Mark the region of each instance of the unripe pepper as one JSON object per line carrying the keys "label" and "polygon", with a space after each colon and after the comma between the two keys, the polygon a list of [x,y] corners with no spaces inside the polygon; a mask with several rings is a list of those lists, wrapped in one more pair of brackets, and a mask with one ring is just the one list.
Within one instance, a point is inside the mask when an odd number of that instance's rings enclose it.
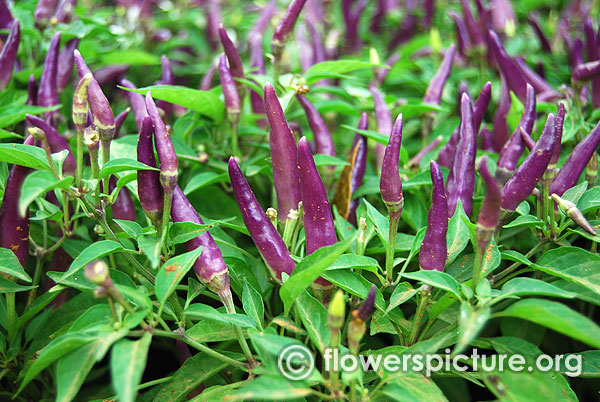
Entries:
{"label": "unripe pepper", "polygon": [[419,264],[421,269],[443,271],[446,263],[447,255],[448,206],[447,199],[443,178],[440,167],[435,161],[431,161],[430,166],[430,172],[433,186],[432,193],[432,203],[428,215],[428,222],[426,231],[419,254]]}
{"label": "unripe pepper", "polygon": [[[29,253],[29,210],[24,217],[20,215],[18,206],[21,189],[24,181],[31,169],[18,165],[13,165],[10,172],[5,186],[3,200],[0,209],[0,247],[9,249],[14,252],[22,266],[25,266]],[[34,145],[34,140],[32,136],[28,136],[24,143],[26,145]]]}
{"label": "unripe pepper", "polygon": [[27,114],[26,116],[27,122],[31,125],[40,129],[44,132],[52,153],[56,153],[66,149],[68,152],[63,164],[63,174],[66,175],[74,176],[76,171],[76,162],[75,157],[66,140],[55,128],[42,119],[36,116]]}
{"label": "unripe pepper", "polygon": [[[135,221],[136,217],[136,210],[132,200],[131,195],[129,191],[126,187],[122,187],[112,205],[112,215],[114,219],[133,221]],[[109,178],[109,191],[112,192],[116,188],[117,184],[117,179],[114,175]]]}
{"label": "unripe pepper", "polygon": [[37,98],[39,106],[52,106],[57,105],[60,103],[57,90],[57,81],[58,61],[60,41],[60,32],[57,32],[53,37],[45,59],[43,71],[40,80]]}
{"label": "unripe pepper", "polygon": [[274,226],[267,216],[258,202],[235,160],[232,156],[229,160],[229,175],[235,196],[243,218],[246,227],[259,252],[274,278],[281,282],[283,273],[291,275],[295,265],[285,244]]}
{"label": "unripe pepper", "polygon": [[550,187],[550,194],[554,193],[560,196],[567,190],[575,185],[596,149],[600,143],[600,123],[598,123],[586,137],[574,148],[566,162],[562,166],[552,183]]}
{"label": "unripe pepper", "polygon": [[465,93],[461,101],[461,111],[460,138],[457,145],[455,157],[448,178],[446,186],[446,190],[448,198],[448,208],[449,216],[453,216],[459,199],[460,199],[466,214],[470,217],[472,210],[472,200],[475,182],[475,162],[477,147],[477,135],[474,128],[473,119],[473,111],[471,102]]}
{"label": "unripe pepper", "polygon": [[0,90],[6,89],[11,79],[13,71],[20,40],[20,25],[19,20],[14,20],[11,27],[9,35],[0,52]]}
{"label": "unripe pepper", "polygon": [[562,211],[578,225],[587,232],[594,236],[597,235],[596,231],[583,215],[581,211],[577,208],[575,204],[558,196],[557,194],[553,193],[551,196],[552,200],[557,204]]}
{"label": "unripe pepper", "polygon": [[[160,173],[154,170],[140,170],[137,172],[138,194],[140,203],[143,209],[155,226],[159,226],[162,219],[162,213],[164,204],[163,191],[160,181]],[[137,160],[151,167],[157,167],[154,151],[152,122],[149,116],[146,116],[143,121],[138,140],[137,149]]]}
{"label": "unripe pepper", "polygon": [[500,97],[493,121],[492,141],[496,152],[500,152],[508,139],[508,131],[509,129],[506,118],[512,103],[509,89],[504,74],[501,74],[501,90]]}
{"label": "unripe pepper", "polygon": [[399,172],[399,155],[401,146],[403,122],[402,113],[398,116],[391,132],[390,138],[384,154],[380,181],[380,188],[381,196],[388,210],[391,219],[398,219],[401,214],[404,202],[402,190],[402,182]]}
{"label": "unripe pepper", "polygon": [[526,84],[527,97],[524,108],[523,114],[518,126],[503,147],[498,158],[496,173],[495,178],[501,186],[510,178],[516,167],[518,161],[524,149],[524,144],[521,137],[520,130],[520,126],[524,129],[526,133],[531,134],[535,120],[536,103],[535,92],[531,85]]}
{"label": "unripe pepper", "polygon": [[538,182],[542,177],[550,161],[556,141],[555,130],[555,119],[553,114],[549,114],[542,133],[535,147],[516,171],[514,175],[509,179],[502,189],[502,209],[510,213],[516,209],[518,205],[530,195]]}
{"label": "unripe pepper", "polygon": [[298,93],[296,97],[306,113],[309,125],[314,135],[316,146],[316,153],[333,156],[337,156],[331,135],[324,120],[312,103],[304,96]]}
{"label": "unripe pepper", "polygon": [[295,140],[286,120],[282,109],[273,87],[270,83],[266,83],[264,91],[265,96],[264,100],[265,108],[270,127],[270,133],[269,137],[270,145],[270,152],[273,168],[273,179],[277,197],[279,215],[281,221],[285,221],[290,210],[297,210],[298,204],[301,200],[301,194],[298,174],[297,161],[297,148]]}
{"label": "unripe pepper", "polygon": [[[362,185],[367,163],[367,154],[368,150],[367,143],[367,138],[360,134],[356,133],[352,149],[358,146],[358,149],[354,166],[351,177],[351,192],[353,193]],[[356,212],[360,202],[359,198],[350,199],[348,218],[349,222],[356,226],[357,221]],[[363,111],[357,127],[360,130],[368,130],[368,115]]]}
{"label": "unripe pepper", "polygon": [[68,41],[63,47],[60,52],[58,59],[56,83],[58,92],[62,92],[70,82],[72,74],[74,62],[74,50],[78,47],[80,39],[79,38],[75,38]]}
{"label": "unripe pepper", "polygon": [[[369,88],[373,98],[377,124],[377,131],[382,134],[389,136],[392,130],[393,124],[392,116],[388,107],[381,93],[373,84]],[[377,158],[377,164],[378,168],[381,168],[385,151],[385,147],[381,144],[378,143],[376,148]]]}
{"label": "unripe pepper", "polygon": [[442,62],[435,75],[430,81],[423,100],[423,103],[427,103],[439,105],[441,100],[443,89],[451,71],[455,54],[456,46],[452,43],[445,54]]}
{"label": "unripe pepper", "polygon": [[374,309],[375,298],[376,294],[376,289],[374,285],[372,285],[366,299],[359,309],[353,310],[351,319],[348,326],[347,336],[348,338],[348,348],[353,354],[357,354],[360,346],[360,342],[366,331],[366,323],[369,319]]}
{"label": "unripe pepper", "polygon": [[[135,119],[138,132],[142,129],[142,125],[143,121],[147,115],[146,104],[143,95],[135,92],[129,91],[125,91],[125,93],[133,110],[133,114]],[[135,85],[129,81],[125,79],[120,82],[121,86],[132,89],[136,89]]]}

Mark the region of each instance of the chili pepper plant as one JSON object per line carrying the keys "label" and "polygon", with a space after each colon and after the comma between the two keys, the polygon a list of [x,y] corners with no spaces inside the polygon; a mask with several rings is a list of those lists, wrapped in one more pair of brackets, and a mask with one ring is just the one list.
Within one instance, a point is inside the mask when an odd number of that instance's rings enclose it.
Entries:
{"label": "chili pepper plant", "polygon": [[589,0],[333,1],[305,0],[116,0],[0,0],[0,399],[20,401],[234,401],[238,400],[375,401],[597,401],[600,390],[600,187],[596,185],[600,136],[600,3]]}

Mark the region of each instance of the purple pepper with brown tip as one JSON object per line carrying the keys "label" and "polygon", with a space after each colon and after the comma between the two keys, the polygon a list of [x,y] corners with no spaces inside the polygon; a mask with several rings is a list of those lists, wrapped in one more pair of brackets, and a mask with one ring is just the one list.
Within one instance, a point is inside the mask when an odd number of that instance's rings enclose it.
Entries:
{"label": "purple pepper with brown tip", "polygon": [[532,131],[535,120],[536,102],[535,92],[532,86],[527,83],[527,97],[524,108],[523,114],[518,126],[500,151],[500,155],[498,159],[495,177],[499,184],[504,185],[515,170],[518,161],[524,149],[524,144],[521,138],[519,127],[522,127],[529,135]]}
{"label": "purple pepper with brown tip", "polygon": [[332,138],[325,122],[313,104],[304,96],[297,93],[296,97],[306,113],[309,125],[313,133],[316,145],[316,149],[317,153],[333,156],[336,156],[336,153]]}
{"label": "purple pepper with brown tip", "polygon": [[509,129],[506,118],[512,103],[510,92],[504,74],[501,74],[501,90],[499,102],[494,115],[493,124],[492,139],[495,151],[499,153],[508,139],[508,131]]}
{"label": "purple pepper with brown tip", "polygon": [[20,25],[19,20],[14,20],[11,27],[9,35],[0,52],[0,90],[5,89],[8,85],[11,79],[13,71],[20,40]]}
{"label": "purple pepper with brown tip", "polygon": [[229,160],[229,175],[233,190],[246,227],[265,263],[273,275],[278,281],[282,281],[282,272],[291,275],[295,265],[285,244],[273,224],[269,219],[260,205],[234,158],[232,156]]}
{"label": "purple pepper with brown tip", "polygon": [[524,161],[515,172],[513,176],[508,180],[502,189],[502,209],[509,213],[515,210],[519,204],[529,196],[543,175],[550,161],[556,141],[555,130],[555,119],[553,114],[549,114],[542,133],[534,148]]}
{"label": "purple pepper with brown tip", "polygon": [[74,63],[74,50],[78,47],[80,39],[79,38],[75,38],[68,41],[63,47],[60,52],[58,57],[57,74],[56,80],[57,90],[59,93],[63,91],[69,83],[71,79]]}
{"label": "purple pepper with brown tip", "polygon": [[[30,173],[30,168],[18,165],[13,165],[10,172],[5,186],[3,200],[0,209],[0,247],[9,249],[14,252],[22,266],[25,266],[29,253],[29,209],[24,217],[20,215],[18,207],[21,189],[26,176]],[[34,145],[34,140],[32,136],[28,136],[24,143],[26,145]]]}
{"label": "purple pepper with brown tip", "polygon": [[426,232],[419,253],[419,264],[422,270],[434,270],[442,272],[445,266],[447,257],[447,245],[448,213],[447,196],[444,186],[444,182],[440,167],[435,161],[431,161],[430,166],[430,172],[433,186],[432,193],[432,203],[428,215],[428,222]]}
{"label": "purple pepper with brown tip", "polygon": [[[197,237],[184,243],[188,251],[194,250],[201,246],[203,247],[201,255],[194,264],[194,270],[200,281],[219,296],[223,303],[231,297],[230,292],[228,269],[223,259],[222,254],[215,241],[209,232],[205,232]],[[204,223],[179,186],[175,186],[173,196],[171,211],[171,216],[174,222],[190,222],[202,225]]]}
{"label": "purple pepper with brown tip", "polygon": [[[143,210],[153,223],[157,225],[161,222],[164,203],[163,189],[160,180],[160,173],[154,170],[139,170],[137,174],[138,192],[139,199]],[[139,132],[137,147],[137,161],[152,167],[157,167],[154,151],[152,122],[150,117],[146,115],[143,120],[141,129]]]}
{"label": "purple pepper with brown tip", "polygon": [[508,86],[517,96],[522,102],[527,98],[526,87],[527,82],[523,77],[515,61],[508,55],[497,34],[493,31],[489,29],[488,38],[489,38],[488,43],[497,63],[506,78]]}
{"label": "purple pepper with brown tip", "polygon": [[396,219],[400,217],[404,204],[404,200],[402,190],[402,182],[399,172],[399,157],[402,137],[403,119],[401,113],[397,118],[390,135],[389,141],[384,154],[381,171],[380,184],[380,190],[382,199],[388,210],[391,219]]}
{"label": "purple pepper with brown tip", "polygon": [[48,144],[52,153],[56,153],[66,149],[68,152],[63,164],[63,174],[73,176],[75,175],[76,165],[75,157],[66,140],[57,130],[44,120],[36,116],[27,114],[26,116],[27,122],[31,125],[40,129],[45,133]]}
{"label": "purple pepper with brown tip", "polygon": [[170,136],[151,95],[150,90],[146,95],[146,106],[148,114],[151,119],[154,132],[154,139],[160,165],[160,181],[165,193],[171,195],[177,183],[178,173],[178,160]]}
{"label": "purple pepper with brown tip", "polygon": [[279,217],[281,221],[286,221],[290,210],[297,210],[298,204],[302,199],[301,194],[298,174],[297,161],[297,148],[295,140],[286,120],[282,109],[273,87],[270,83],[266,83],[264,90],[264,101],[266,113],[270,126],[270,133],[269,137],[270,145],[270,152],[273,168],[273,179],[277,197]]}
{"label": "purple pepper with brown tip", "polygon": [[473,109],[468,95],[464,94],[461,103],[461,118],[459,140],[457,146],[454,160],[446,184],[446,188],[448,199],[448,208],[449,216],[453,216],[459,199],[461,200],[465,213],[470,217],[472,210],[472,200],[475,182],[475,162],[477,147],[477,134],[474,127],[473,120]]}
{"label": "purple pepper with brown tip", "polygon": [[[136,217],[136,210],[132,200],[131,195],[129,191],[126,187],[122,187],[119,192],[116,199],[112,205],[112,215],[114,219],[131,221],[135,221]],[[116,188],[117,184],[117,179],[114,175],[109,178],[109,191],[112,192]]]}
{"label": "purple pepper with brown tip", "polygon": [[564,192],[575,185],[596,149],[600,143],[600,123],[598,123],[584,139],[574,148],[566,162],[565,162],[552,182],[550,189],[550,194],[556,194],[562,196]]}
{"label": "purple pepper with brown tip", "polygon": [[[358,149],[354,166],[351,177],[351,193],[354,193],[362,184],[367,164],[367,154],[368,150],[367,143],[367,138],[363,135],[356,133],[352,149],[353,151],[358,145]],[[357,222],[356,211],[360,202],[360,198],[354,198],[350,200],[348,217],[348,221],[356,227]],[[362,130],[368,130],[368,117],[367,113],[363,112],[358,124],[357,129]]]}
{"label": "purple pepper with brown tip", "polygon": [[502,195],[501,190],[494,178],[489,171],[487,165],[487,157],[485,156],[480,160],[479,173],[485,184],[486,190],[484,198],[478,218],[476,230],[477,248],[482,252],[485,250],[499,222],[500,213],[502,201]]}
{"label": "purple pepper with brown tip", "polygon": [[57,32],[53,37],[45,59],[43,71],[40,80],[37,97],[39,106],[53,106],[59,104],[59,101],[57,89],[57,80],[58,62],[60,39],[60,32]]}
{"label": "purple pepper with brown tip", "polygon": [[285,45],[294,28],[300,14],[307,0],[292,0],[281,19],[275,28],[273,35],[271,47],[274,55],[281,54],[281,50]]}
{"label": "purple pepper with brown tip", "polygon": [[[142,129],[142,125],[143,121],[147,115],[146,104],[144,98],[144,96],[138,93],[130,91],[125,91],[125,95],[126,95],[133,110],[133,114],[135,119],[138,132]],[[132,89],[136,89],[135,85],[129,81],[124,78],[121,82],[121,86]]]}
{"label": "purple pepper with brown tip", "polygon": [[423,100],[424,103],[439,105],[441,100],[443,89],[452,69],[456,46],[452,43],[448,49],[447,49],[442,62],[439,67],[434,77],[430,81]]}

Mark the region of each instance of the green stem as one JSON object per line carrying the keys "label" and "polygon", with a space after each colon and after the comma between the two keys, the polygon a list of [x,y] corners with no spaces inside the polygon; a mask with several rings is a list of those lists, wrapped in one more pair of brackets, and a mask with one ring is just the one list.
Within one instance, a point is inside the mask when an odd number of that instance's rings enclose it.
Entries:
{"label": "green stem", "polygon": [[173,196],[173,191],[164,193],[164,204],[162,221],[161,230],[161,246],[164,250],[166,247],[166,241],[169,221],[172,204]]}
{"label": "green stem", "polygon": [[417,339],[421,322],[426,306],[428,302],[431,291],[427,285],[424,285],[421,291],[421,297],[419,300],[418,305],[413,322],[413,328],[412,328],[408,343],[408,346],[412,346]]}
{"label": "green stem", "polygon": [[[104,166],[110,159],[110,149],[111,141],[107,141],[101,140],[102,154],[102,165]],[[109,194],[109,178],[108,176],[103,179],[103,190],[104,194]]]}
{"label": "green stem", "polygon": [[[250,368],[251,369],[257,365],[256,361],[253,356],[246,339],[243,334],[242,330],[237,326],[233,325],[238,341],[247,360]],[[232,297],[229,291],[228,297],[224,297],[224,305],[228,314],[235,314],[236,312],[235,307],[233,303]]]}
{"label": "green stem", "polygon": [[77,129],[77,158],[76,177],[76,181],[77,187],[81,193],[82,190],[83,165],[84,161],[84,143],[83,132],[81,129]]}
{"label": "green stem", "polygon": [[39,283],[41,276],[43,257],[39,256],[36,255],[36,264],[32,286],[36,286],[36,288],[30,290],[27,303],[28,306],[32,304],[36,296],[37,290],[37,286]]}
{"label": "green stem", "polygon": [[390,284],[393,282],[393,264],[394,260],[396,239],[399,220],[399,217],[394,218],[390,217],[389,233],[388,242],[386,250],[386,271],[387,283]]}
{"label": "green stem", "polygon": [[6,293],[6,308],[7,324],[7,328],[9,344],[12,344],[12,341],[14,338],[17,327],[16,322],[17,320],[15,302],[15,292]]}
{"label": "green stem", "polygon": [[238,122],[236,121],[231,121],[230,125],[231,131],[232,152],[233,156],[239,158],[240,156],[239,150],[238,129]]}
{"label": "green stem", "polygon": [[[237,367],[247,370],[248,368],[244,363],[240,362],[222,354],[204,345],[197,342],[190,337],[186,333],[181,336],[174,336],[174,338],[183,340],[184,342],[202,352],[210,356],[218,359],[224,362]],[[156,334],[160,331],[155,331]]]}
{"label": "green stem", "polygon": [[[511,273],[521,265],[521,264],[522,263],[517,261],[501,272],[491,278],[491,283],[494,284],[498,283],[498,281]],[[524,256],[527,258],[531,257],[544,243],[545,242],[539,242]]]}

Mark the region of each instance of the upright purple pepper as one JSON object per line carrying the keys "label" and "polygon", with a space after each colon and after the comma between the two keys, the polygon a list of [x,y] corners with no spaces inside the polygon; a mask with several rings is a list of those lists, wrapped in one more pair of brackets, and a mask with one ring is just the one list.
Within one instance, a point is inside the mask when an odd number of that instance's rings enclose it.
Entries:
{"label": "upright purple pepper", "polygon": [[260,36],[262,38],[264,32],[270,23],[271,19],[276,11],[277,4],[277,0],[272,0],[263,7],[260,15],[252,29],[249,35],[249,40],[252,41],[256,36]]}
{"label": "upright purple pepper", "polygon": [[224,53],[220,55],[219,70],[219,75],[226,106],[228,117],[230,121],[236,123],[239,119],[241,104],[240,98],[236,88],[235,82],[230,70],[227,65],[227,60]]}
{"label": "upright purple pepper", "polygon": [[555,119],[553,114],[549,114],[542,133],[535,147],[519,167],[514,174],[506,183],[502,189],[502,209],[510,213],[516,209],[518,205],[530,195],[540,179],[541,179],[550,161],[556,141],[555,130]]}
{"label": "upright purple pepper", "polygon": [[[201,255],[194,264],[194,270],[200,281],[219,296],[224,304],[227,299],[231,297],[230,292],[228,269],[222,257],[222,254],[213,238],[209,232],[205,232],[197,237],[188,241],[185,245],[188,251],[194,250],[201,246],[203,247]],[[173,201],[171,211],[171,215],[174,222],[190,222],[198,224],[205,224],[202,220],[179,186],[175,186],[173,196]]]}
{"label": "upright purple pepper", "polygon": [[511,106],[511,95],[503,73],[501,76],[501,94],[493,121],[492,139],[495,152],[500,152],[502,148],[508,139],[508,131],[509,129],[506,118]]}
{"label": "upright purple pepper", "polygon": [[357,4],[353,5],[353,0],[342,0],[341,4],[342,6],[342,12],[344,19],[346,31],[345,39],[347,48],[349,53],[353,53],[359,49],[362,43],[358,30],[360,18],[362,15],[364,9],[369,2],[366,0],[359,0]]}
{"label": "upright purple pepper", "polygon": [[39,106],[52,106],[57,105],[60,103],[57,90],[57,80],[58,62],[60,39],[60,32],[57,32],[53,37],[45,59],[43,71],[40,80],[37,97]]}
{"label": "upright purple pepper", "polygon": [[[166,55],[161,55],[161,69],[162,73],[160,83],[162,85],[175,85],[175,79],[171,62]],[[174,106],[172,103],[161,100],[157,100],[157,107],[164,111],[164,118],[167,122],[169,120]]]}
{"label": "upright purple pepper", "polygon": [[207,91],[211,89],[214,76],[218,68],[218,62],[213,62],[210,67],[208,71],[206,72],[201,81],[200,88],[198,89],[202,90]]}
{"label": "upright purple pepper", "polygon": [[526,85],[527,84],[514,60],[508,55],[498,36],[494,31],[490,30],[488,34],[488,43],[498,65],[505,76],[509,87],[517,96],[522,102],[527,98]]}
{"label": "upright purple pepper", "polygon": [[[138,132],[141,131],[143,121],[147,115],[146,104],[143,95],[138,93],[129,91],[125,91],[125,93],[133,110],[134,117],[135,119]],[[129,81],[124,78],[121,82],[121,86],[132,89],[136,89],[135,85]]]}
{"label": "upright purple pepper", "polygon": [[550,42],[540,27],[536,16],[530,14],[527,18],[528,23],[530,24],[534,31],[540,42],[540,46],[545,53],[551,54],[552,52],[551,46]]}
{"label": "upright purple pepper", "polygon": [[229,160],[229,175],[233,190],[245,224],[266,265],[277,280],[281,282],[284,271],[287,275],[291,275],[295,265],[294,261],[292,260],[284,242],[258,202],[252,190],[248,184],[235,159],[232,156]]}
{"label": "upright purple pepper", "polygon": [[[252,69],[255,69],[257,74],[265,74],[265,68],[264,55],[262,45],[262,36],[258,34],[251,38],[249,43],[250,57],[250,65]],[[254,90],[250,90],[250,100],[253,113],[260,114],[265,114],[264,102],[260,94]]]}
{"label": "upright purple pepper", "polygon": [[436,270],[442,272],[444,269],[447,257],[448,208],[446,192],[444,188],[444,182],[440,167],[435,161],[431,161],[430,166],[430,172],[433,186],[432,193],[432,203],[428,215],[428,222],[426,232],[419,253],[419,264],[422,270]]}
{"label": "upright purple pepper", "polygon": [[461,0],[462,7],[464,20],[466,27],[472,42],[474,46],[478,46],[484,43],[484,35],[481,31],[481,27],[475,20],[472,13],[468,0]]}
{"label": "upright purple pepper", "polygon": [[427,103],[439,105],[441,100],[443,89],[452,69],[456,46],[452,43],[447,50],[441,63],[434,77],[430,81],[423,100],[423,103]]}
{"label": "upright purple pepper", "polygon": [[292,0],[286,11],[274,30],[271,47],[274,55],[280,55],[283,48],[292,32],[300,14],[307,0]]}
{"label": "upright purple pepper", "polygon": [[35,9],[34,14],[35,26],[39,28],[43,28],[50,22],[50,18],[53,16],[58,4],[59,0],[39,0]]}
{"label": "upright purple pepper", "polygon": [[[354,166],[351,176],[351,192],[353,193],[362,185],[367,163],[367,138],[357,132],[353,143],[352,150],[358,146],[358,149]],[[349,222],[356,226],[357,222],[356,212],[359,205],[360,199],[358,198],[354,198],[350,200],[348,218]],[[363,111],[357,127],[360,130],[368,130],[368,115]]]}
{"label": "upright purple pepper", "polygon": [[297,93],[296,97],[306,113],[309,125],[313,133],[315,140],[317,153],[333,156],[336,156],[336,153],[332,138],[325,122],[313,104],[304,96]]}
{"label": "upright purple pepper", "polygon": [[38,128],[44,132],[52,153],[56,153],[66,149],[68,152],[67,156],[63,164],[63,174],[66,175],[75,176],[76,168],[76,161],[74,155],[69,146],[66,140],[57,130],[44,120],[36,116],[27,114],[26,117],[27,121],[30,125]]}
{"label": "upright purple pepper", "polygon": [[219,26],[219,33],[220,39],[229,63],[229,68],[233,77],[238,78],[245,78],[244,74],[242,62],[237,49],[235,45],[231,40],[228,35],[226,30],[222,23]]}
{"label": "upright purple pepper", "polygon": [[146,107],[153,126],[154,134],[154,139],[160,165],[160,181],[166,196],[171,196],[177,183],[178,173],[178,160],[170,136],[151,95],[151,91],[146,94]]}
{"label": "upright purple pepper", "polygon": [[37,104],[37,82],[34,74],[29,75],[28,86],[28,97],[26,103],[26,105],[31,105],[36,106]]}
{"label": "upright purple pepper", "polygon": [[390,138],[384,154],[382,165],[380,183],[380,188],[381,196],[388,210],[391,219],[396,219],[400,217],[403,207],[404,202],[402,190],[402,182],[399,172],[399,158],[402,136],[403,121],[402,114],[398,116],[391,132]]}
{"label": "upright purple pepper", "polygon": [[[31,169],[18,165],[13,165],[9,175],[5,186],[3,200],[0,209],[0,247],[9,249],[14,252],[22,266],[25,266],[29,253],[29,210],[24,217],[20,215],[18,206],[21,189],[24,181]],[[32,136],[28,136],[24,143],[26,145],[34,145],[34,140]]]}
{"label": "upright purple pepper", "polygon": [[528,83],[532,85],[536,91],[542,97],[547,101],[553,100],[559,98],[560,94],[553,89],[546,81],[545,79],[540,76],[528,66],[524,60],[517,56],[514,60],[522,75]]}
{"label": "upright purple pepper", "polygon": [[14,19],[6,3],[6,0],[0,0],[0,29],[9,29],[13,23]]}
{"label": "upright purple pepper", "polygon": [[[164,203],[164,198],[163,191],[160,180],[160,173],[153,170],[139,170],[137,174],[138,192],[139,199],[143,210],[153,223],[157,227],[162,219],[162,214]],[[150,117],[146,115],[143,120],[139,134],[137,149],[137,161],[152,167],[157,167],[154,151],[152,122]]]}
{"label": "upright purple pepper", "polygon": [[0,52],[0,90],[6,89],[11,79],[13,71],[20,40],[20,25],[19,20],[14,20],[11,27],[9,35]]}
{"label": "upright purple pepper", "polygon": [[486,187],[486,191],[477,222],[476,234],[477,240],[477,248],[482,251],[486,248],[499,222],[499,218],[502,199],[501,190],[494,178],[489,171],[487,167],[487,156],[483,156],[480,161],[479,172],[482,179]]}
{"label": "upright purple pepper", "polygon": [[131,109],[132,108],[128,107],[125,109],[115,117],[115,132],[114,136],[115,138],[119,137],[119,133],[122,126],[124,122],[131,110]]}
{"label": "upright purple pepper", "polygon": [[463,94],[461,105],[460,139],[457,145],[455,157],[448,178],[446,185],[446,190],[448,198],[448,211],[450,216],[454,215],[459,198],[460,199],[466,214],[470,217],[472,210],[472,200],[475,182],[475,162],[477,146],[477,134],[474,128],[473,119],[473,109],[468,95]]}
{"label": "upright purple pepper", "polygon": [[449,12],[448,14],[454,21],[456,29],[456,33],[458,49],[460,55],[465,56],[471,48],[471,43],[468,31],[464,22],[457,13],[453,12]]}
{"label": "upright purple pepper", "polygon": [[518,161],[524,149],[524,145],[520,133],[521,126],[529,135],[532,131],[535,120],[536,102],[535,92],[532,86],[528,84],[526,90],[527,94],[523,114],[518,126],[500,151],[500,155],[498,159],[495,178],[501,186],[506,182],[515,170]]}
{"label": "upright purple pepper", "polygon": [[[377,125],[377,131],[382,134],[388,135],[392,132],[393,123],[392,116],[388,107],[381,93],[374,85],[370,85],[369,89],[372,95],[374,103]],[[377,158],[377,165],[380,169],[382,165],[385,148],[383,145],[378,143],[376,148]]]}
{"label": "upright purple pepper", "polygon": [[59,54],[58,59],[56,83],[58,92],[62,92],[70,82],[72,74],[74,62],[74,50],[78,47],[79,43],[79,38],[75,38],[70,40],[64,45]]}
{"label": "upright purple pepper", "polygon": [[561,145],[563,130],[565,115],[565,107],[563,103],[560,103],[558,107],[558,111],[555,119],[556,141],[554,148],[552,157],[549,163],[547,171],[553,179],[555,176],[556,170],[556,166],[558,162],[560,156],[561,150]]}
{"label": "upright purple pepper", "polygon": [[[116,199],[112,205],[112,215],[114,219],[122,220],[135,221],[136,217],[136,210],[132,200],[131,195],[129,191],[126,187],[122,187],[118,194]],[[109,191],[112,192],[116,188],[117,184],[117,179],[114,175],[109,178]]]}
{"label": "upright purple pepper", "polygon": [[299,181],[297,162],[297,148],[295,140],[286,120],[282,109],[273,87],[270,83],[266,83],[264,90],[265,97],[264,100],[265,108],[270,127],[270,133],[269,137],[270,145],[270,152],[273,168],[273,179],[277,197],[279,217],[282,222],[287,221],[287,216],[290,210],[297,210],[298,204],[302,199]]}
{"label": "upright purple pepper", "polygon": [[216,49],[218,45],[219,39],[218,27],[221,20],[220,0],[208,0],[203,2],[205,7],[207,24],[206,35],[211,48],[212,50]]}
{"label": "upright purple pepper", "polygon": [[596,149],[600,143],[600,123],[598,123],[586,137],[574,148],[566,162],[565,162],[552,182],[550,189],[550,194],[556,194],[562,196],[564,192],[575,185]]}

